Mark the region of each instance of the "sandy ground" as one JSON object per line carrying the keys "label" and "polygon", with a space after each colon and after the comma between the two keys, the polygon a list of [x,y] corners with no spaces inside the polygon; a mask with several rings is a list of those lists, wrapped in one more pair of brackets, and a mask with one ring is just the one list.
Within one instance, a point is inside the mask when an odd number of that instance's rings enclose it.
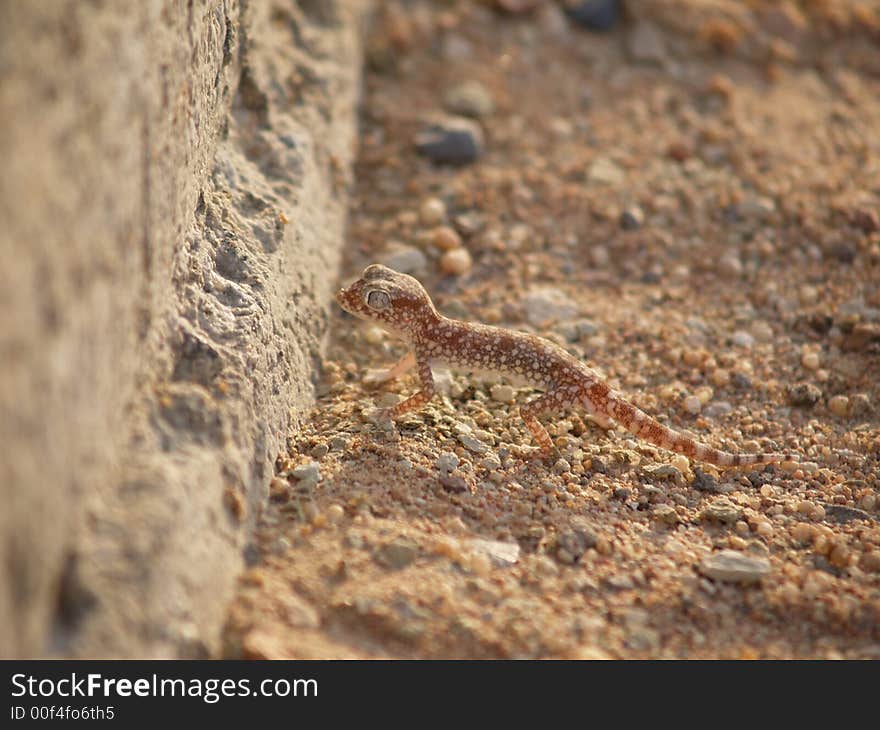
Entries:
{"label": "sandy ground", "polygon": [[[289,437],[289,453],[279,455],[272,493],[227,625],[227,655],[270,658],[379,657],[428,658],[880,658],[880,64],[878,3],[743,3],[670,1],[643,3],[605,34],[578,29],[550,1],[523,15],[501,13],[475,2],[382,4],[370,38],[359,165],[344,277],[353,278],[369,263],[382,261],[416,273],[446,315],[535,332],[568,347],[658,419],[731,451],[791,450],[803,461],[797,468],[722,473],[653,447],[620,430],[607,432],[573,413],[547,423],[563,458],[548,464],[517,453],[530,439],[516,409],[535,392],[494,379],[436,372],[443,395],[390,428],[371,422],[369,412],[416,391],[416,376],[371,388],[368,373],[405,353],[401,345],[380,330],[337,312],[313,416]],[[434,165],[413,144],[428,116],[452,109],[476,116],[486,138],[477,161],[456,167]]]}

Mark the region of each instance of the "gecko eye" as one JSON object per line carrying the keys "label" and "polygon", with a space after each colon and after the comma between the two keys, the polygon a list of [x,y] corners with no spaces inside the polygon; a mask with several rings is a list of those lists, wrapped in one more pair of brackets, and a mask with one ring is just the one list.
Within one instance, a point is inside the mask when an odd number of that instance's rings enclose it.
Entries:
{"label": "gecko eye", "polygon": [[391,303],[390,295],[386,292],[381,290],[371,290],[366,295],[365,302],[372,309],[379,310],[387,308]]}

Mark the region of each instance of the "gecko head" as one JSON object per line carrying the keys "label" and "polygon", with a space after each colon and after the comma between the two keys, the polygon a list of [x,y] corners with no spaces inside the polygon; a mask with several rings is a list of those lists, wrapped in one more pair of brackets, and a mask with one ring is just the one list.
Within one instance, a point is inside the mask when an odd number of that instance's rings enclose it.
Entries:
{"label": "gecko head", "polygon": [[374,264],[367,267],[359,278],[347,287],[340,289],[336,294],[336,300],[344,310],[363,319],[374,321],[391,331],[402,336],[406,335],[423,320],[438,316],[428,294],[419,282],[411,276],[397,272],[381,264]]}

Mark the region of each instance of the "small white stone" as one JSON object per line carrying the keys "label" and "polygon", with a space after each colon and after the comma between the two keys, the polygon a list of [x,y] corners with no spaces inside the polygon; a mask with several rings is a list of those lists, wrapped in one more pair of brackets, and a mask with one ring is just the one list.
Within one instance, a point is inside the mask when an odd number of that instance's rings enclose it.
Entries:
{"label": "small white stone", "polygon": [[702,404],[700,400],[697,396],[692,395],[685,397],[682,404],[685,411],[690,414],[693,415],[699,414],[702,409]]}
{"label": "small white stone", "polygon": [[514,389],[510,385],[504,384],[496,384],[491,387],[490,392],[493,400],[503,403],[509,404],[513,402],[515,393]]}
{"label": "small white stone", "polygon": [[438,198],[427,198],[422,202],[420,210],[420,217],[423,223],[430,226],[436,225],[445,220],[447,211],[444,202]]}
{"label": "small white stone", "polygon": [[770,573],[771,567],[769,561],[763,558],[751,557],[734,550],[723,550],[706,557],[699,563],[699,569],[702,574],[714,580],[733,583],[748,584],[758,582]]}
{"label": "small white stone", "polygon": [[456,276],[462,275],[468,272],[472,267],[472,258],[469,252],[466,248],[461,247],[450,250],[444,252],[440,260],[440,268],[443,273]]}
{"label": "small white stone", "polygon": [[807,351],[802,354],[801,363],[805,369],[813,371],[818,369],[820,365],[820,358],[819,353],[812,351]]}

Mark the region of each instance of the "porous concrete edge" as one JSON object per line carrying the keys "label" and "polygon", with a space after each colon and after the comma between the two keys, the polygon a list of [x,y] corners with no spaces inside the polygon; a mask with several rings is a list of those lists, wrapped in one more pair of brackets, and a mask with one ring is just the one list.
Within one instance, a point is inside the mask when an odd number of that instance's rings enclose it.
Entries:
{"label": "porous concrete edge", "polygon": [[[350,169],[354,153],[362,20],[368,2],[191,2],[185,19],[177,2],[156,1],[98,9],[57,7],[20,10],[24,39],[44,48],[11,72],[53,75],[39,65],[72,49],[73,57],[42,99],[61,97],[58,127],[71,126],[83,156],[35,172],[23,153],[11,152],[10,168],[31,178],[23,193],[0,187],[0,203],[13,219],[1,243],[20,261],[10,273],[25,275],[5,292],[17,319],[27,324],[3,338],[3,351],[18,358],[3,379],[3,434],[21,448],[2,463],[3,495],[10,508],[1,527],[6,600],[0,601],[0,656],[204,656],[216,653],[227,604],[244,561],[243,554],[287,433],[312,402],[312,380],[328,320],[327,310],[343,237]],[[55,186],[77,186],[76,164],[101,195],[109,221],[67,199],[65,215],[55,221],[33,201],[51,202]],[[112,92],[131,94],[136,100],[115,119]],[[78,84],[96,97],[90,110],[76,108]],[[106,48],[90,45],[110,27],[119,43]],[[41,277],[57,281],[61,294],[32,286]],[[101,167],[90,177],[88,149],[99,150]],[[56,241],[72,242],[59,267]],[[120,154],[106,148],[131,138],[137,136]],[[58,139],[35,140],[53,155]],[[116,84],[110,95],[89,85]],[[27,121],[19,119],[17,133],[24,140]],[[94,75],[103,63],[108,78]],[[40,415],[58,414],[45,424]]]}

